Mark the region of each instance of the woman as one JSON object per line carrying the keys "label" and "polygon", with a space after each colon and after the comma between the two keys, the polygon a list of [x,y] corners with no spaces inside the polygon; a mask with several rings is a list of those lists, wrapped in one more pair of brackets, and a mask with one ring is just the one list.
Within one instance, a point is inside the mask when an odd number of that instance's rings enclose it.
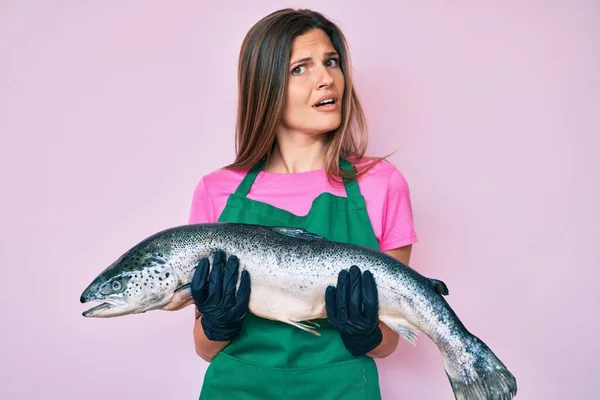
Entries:
{"label": "woman", "polygon": [[[236,140],[237,157],[233,163],[202,178],[194,193],[189,223],[233,222],[302,228],[332,240],[370,247],[385,252],[408,265],[415,237],[408,186],[400,172],[385,160],[365,158],[366,132],[363,113],[352,82],[349,56],[345,39],[339,28],[320,14],[312,11],[284,9],[270,14],[250,29],[242,45],[239,62],[239,99]],[[209,276],[209,260],[203,260],[195,272],[192,289],[198,312],[193,330],[197,354],[209,362],[200,399],[380,399],[375,357],[387,357],[397,348],[398,335],[377,319],[376,287],[370,272],[361,273],[359,265],[339,273],[337,285],[324,292],[328,319],[318,320],[320,337],[290,325],[260,318],[247,312],[248,299],[251,289],[251,276],[243,272],[237,295],[221,288],[235,284],[238,270],[238,259],[233,255],[226,261],[224,253],[216,253]]]}

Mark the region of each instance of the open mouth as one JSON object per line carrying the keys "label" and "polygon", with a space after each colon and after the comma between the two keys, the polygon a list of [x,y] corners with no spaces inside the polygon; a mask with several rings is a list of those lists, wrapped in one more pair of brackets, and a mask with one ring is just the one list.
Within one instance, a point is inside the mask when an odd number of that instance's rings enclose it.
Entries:
{"label": "open mouth", "polygon": [[82,304],[85,303],[92,302],[98,304],[95,306],[90,308],[81,314],[85,317],[98,317],[109,316],[113,315],[121,308],[127,304],[125,300],[120,298],[109,297],[101,298],[91,297],[86,297],[82,296],[80,300]]}
{"label": "open mouth", "polygon": [[83,316],[86,317],[90,316],[98,312],[98,311],[113,308],[114,306],[108,303],[103,303],[99,305],[98,305],[87,310],[82,313]]}
{"label": "open mouth", "polygon": [[329,106],[333,105],[337,103],[337,100],[333,97],[329,97],[331,98],[324,99],[314,105],[313,106],[313,107],[318,108],[320,107]]}

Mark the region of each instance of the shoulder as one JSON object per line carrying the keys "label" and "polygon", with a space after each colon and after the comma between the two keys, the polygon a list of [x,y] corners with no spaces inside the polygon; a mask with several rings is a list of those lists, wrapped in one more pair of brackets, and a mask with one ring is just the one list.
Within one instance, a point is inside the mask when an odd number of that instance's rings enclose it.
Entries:
{"label": "shoulder", "polygon": [[236,171],[222,168],[208,173],[202,176],[197,183],[194,189],[193,193],[189,218],[189,223],[215,222],[218,218],[227,201],[228,196],[235,191],[237,187],[245,175],[245,171]]}
{"label": "shoulder", "polygon": [[[417,238],[414,228],[411,198],[407,181],[401,171],[394,165],[385,159],[374,164],[358,181],[361,193],[364,197],[367,210],[372,223],[373,228],[382,252],[406,246],[417,242]],[[357,168],[361,166],[362,162],[356,164]],[[366,164],[374,161],[367,161]]]}
{"label": "shoulder", "polygon": [[202,180],[209,183],[216,183],[220,181],[227,180],[238,179],[242,180],[248,171],[244,170],[235,170],[223,168],[219,168],[206,174],[202,176]]}
{"label": "shoulder", "polygon": [[233,189],[238,186],[247,172],[247,171],[224,169],[226,168],[219,168],[221,169],[214,170],[202,176],[196,184],[196,191],[209,192],[230,191],[232,187]]}
{"label": "shoulder", "polygon": [[[366,185],[370,187],[373,186],[379,189],[384,189],[391,192],[408,190],[408,183],[403,173],[393,164],[386,160],[381,160],[383,161],[376,162],[364,175],[359,178],[359,184]],[[352,163],[359,170],[374,162],[373,160],[363,160]]]}
{"label": "shoulder", "polygon": [[210,172],[200,177],[200,178],[196,184],[193,193],[193,203],[196,205],[205,205],[202,203],[217,202],[221,202],[221,200],[235,191],[245,175],[245,171],[239,171],[222,168]]}

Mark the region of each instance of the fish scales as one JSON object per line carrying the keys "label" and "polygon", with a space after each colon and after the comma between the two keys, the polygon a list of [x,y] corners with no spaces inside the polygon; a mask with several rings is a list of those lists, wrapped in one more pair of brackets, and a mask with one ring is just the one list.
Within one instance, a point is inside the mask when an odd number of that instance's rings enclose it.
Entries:
{"label": "fish scales", "polygon": [[[191,281],[192,268],[200,258],[208,256],[215,250],[222,249],[228,254],[235,254],[240,260],[240,274],[243,269],[251,270],[251,285],[253,296],[250,305],[253,312],[257,315],[273,319],[274,316],[265,310],[276,313],[277,319],[283,319],[287,316],[294,320],[313,319],[325,317],[324,293],[327,285],[335,285],[339,271],[352,265],[367,266],[377,278],[380,295],[380,312],[381,316],[398,314],[390,307],[402,296],[406,302],[412,302],[419,289],[432,291],[423,281],[421,286],[410,285],[412,279],[426,279],[408,269],[407,274],[399,276],[398,265],[390,264],[388,255],[378,252],[365,253],[364,249],[340,243],[335,243],[318,240],[294,239],[269,230],[257,232],[246,227],[236,225],[233,230],[226,226],[216,226],[214,231],[208,232],[201,230],[189,237],[196,237],[192,242],[205,243],[209,246],[204,252],[190,251],[194,249],[191,242],[186,246],[187,254],[179,268],[182,274],[182,285]],[[314,311],[300,315],[289,315],[291,304],[283,301],[273,303],[271,290],[293,300],[299,308]],[[175,234],[170,240],[173,244],[179,242]]]}
{"label": "fish scales", "polygon": [[245,269],[249,272],[251,283],[250,311],[259,316],[293,325],[317,336],[319,331],[305,322],[325,317],[325,291],[327,286],[336,284],[339,272],[353,265],[372,272],[378,288],[379,319],[413,345],[418,331],[425,333],[439,348],[444,366],[457,399],[510,399],[517,393],[516,380],[490,349],[478,338],[468,331],[443,297],[449,293],[443,282],[428,278],[384,253],[358,246],[330,241],[300,229],[229,223],[188,225],[168,229],[151,236],[132,248],[101,273],[82,294],[81,301],[103,301],[106,302],[83,313],[89,317],[108,317],[144,312],[156,309],[172,310],[190,303],[189,283],[200,259],[212,256],[217,249],[236,256],[240,262],[240,272]]}

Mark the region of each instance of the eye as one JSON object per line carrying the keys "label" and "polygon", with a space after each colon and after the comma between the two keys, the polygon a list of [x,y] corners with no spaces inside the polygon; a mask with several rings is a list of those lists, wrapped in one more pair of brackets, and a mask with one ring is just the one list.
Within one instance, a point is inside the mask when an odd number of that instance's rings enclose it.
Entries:
{"label": "eye", "polygon": [[333,67],[338,66],[339,62],[340,61],[336,58],[330,58],[330,59],[326,61],[326,66],[331,67]]}
{"label": "eye", "polygon": [[115,291],[119,291],[121,289],[122,285],[120,281],[113,281],[111,285],[112,290]]}
{"label": "eye", "polygon": [[302,65],[296,67],[292,70],[292,74],[294,75],[298,75],[302,73],[303,72],[302,68],[306,69],[306,66]]}

